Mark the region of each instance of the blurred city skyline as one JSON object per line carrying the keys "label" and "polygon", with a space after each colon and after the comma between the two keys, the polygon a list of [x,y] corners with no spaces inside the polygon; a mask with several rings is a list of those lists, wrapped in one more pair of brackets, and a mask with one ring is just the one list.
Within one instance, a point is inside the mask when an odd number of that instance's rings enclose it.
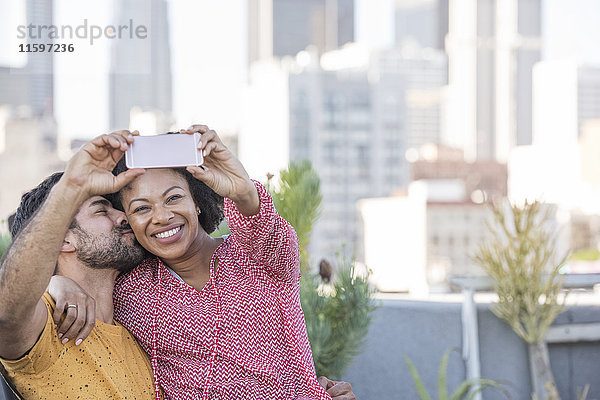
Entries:
{"label": "blurred city skyline", "polygon": [[[243,112],[241,101],[247,78],[247,0],[203,0],[191,2],[180,0],[167,0],[173,86],[173,113],[176,123],[182,127],[193,122],[206,123],[218,129],[236,132],[240,127],[240,119]],[[86,45],[85,40],[76,40],[77,52],[55,57],[55,110],[59,134],[72,138],[90,138],[109,130],[109,104],[108,79],[110,68],[110,41],[99,41],[92,46]],[[542,0],[542,60],[568,60],[587,65],[600,65],[600,24],[596,23],[600,13],[600,2],[592,0]],[[113,1],[102,2],[66,0],[54,0],[54,24],[80,25],[86,18],[90,24],[104,25],[118,24]],[[25,61],[25,55],[12,51],[20,42],[15,38],[16,26],[25,23],[24,3],[1,0],[0,15],[3,22],[0,32],[0,48],[7,49],[0,57],[0,66],[21,66]],[[355,0],[355,39],[379,36],[378,42],[391,44],[393,32],[385,32],[387,24],[373,23],[368,18],[379,18],[378,8],[384,8],[395,0],[379,0],[376,7],[368,0]]]}
{"label": "blurred city skyline", "polygon": [[[308,159],[319,175],[323,197],[321,215],[313,230],[309,251],[314,259],[333,258],[342,248],[374,271],[373,278],[382,290],[401,291],[448,290],[447,275],[480,273],[469,257],[478,243],[487,239],[485,199],[501,197],[517,202],[539,198],[554,205],[552,225],[564,229],[557,246],[560,250],[600,249],[600,80],[600,23],[600,2],[589,0],[352,0],[231,0],[187,2],[180,0],[134,0],[104,3],[69,0],[28,0],[22,3],[0,2],[0,16],[10,21],[2,26],[0,48],[15,58],[0,58],[0,166],[10,167],[27,162],[19,174],[3,175],[0,210],[4,216],[14,211],[20,195],[49,173],[58,169],[82,141],[114,129],[137,129],[148,135],[201,122],[217,130],[243,163],[252,178],[261,179],[286,167],[292,161]],[[145,38],[62,39],[76,46],[72,53],[18,54],[14,31],[27,21],[39,25],[107,27],[130,23],[149,32]],[[28,37],[26,43],[44,43]]]}

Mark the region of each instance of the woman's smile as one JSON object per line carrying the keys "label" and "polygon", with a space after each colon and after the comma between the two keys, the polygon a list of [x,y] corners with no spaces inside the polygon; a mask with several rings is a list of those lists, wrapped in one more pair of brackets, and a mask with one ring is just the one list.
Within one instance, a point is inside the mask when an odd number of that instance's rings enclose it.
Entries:
{"label": "woman's smile", "polygon": [[178,240],[182,237],[183,233],[182,229],[184,225],[180,224],[173,227],[172,226],[162,229],[161,229],[150,235],[153,237],[161,244],[169,244],[174,242]]}
{"label": "woman's smile", "polygon": [[140,244],[152,253],[167,261],[174,261],[185,257],[197,238],[201,227],[198,220],[197,207],[190,192],[189,187],[184,177],[171,169],[148,169],[145,174],[138,177],[132,183],[122,194],[123,202],[129,223],[133,229]]}

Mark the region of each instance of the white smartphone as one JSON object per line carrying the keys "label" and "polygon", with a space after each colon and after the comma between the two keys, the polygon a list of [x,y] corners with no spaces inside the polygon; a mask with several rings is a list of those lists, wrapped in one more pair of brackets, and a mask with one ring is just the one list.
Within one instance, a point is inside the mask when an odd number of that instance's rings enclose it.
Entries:
{"label": "white smartphone", "polygon": [[202,151],[197,149],[197,145],[200,140],[200,133],[192,134],[164,134],[152,136],[135,136],[133,142],[128,148],[125,154],[126,167],[131,168],[157,168],[174,167],[197,166],[202,165],[203,161]]}

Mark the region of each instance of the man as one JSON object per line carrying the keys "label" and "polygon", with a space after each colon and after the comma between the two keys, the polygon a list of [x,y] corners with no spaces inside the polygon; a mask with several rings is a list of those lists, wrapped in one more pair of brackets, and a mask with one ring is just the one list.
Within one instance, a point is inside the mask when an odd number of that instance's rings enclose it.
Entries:
{"label": "man", "polygon": [[[6,253],[0,272],[0,359],[18,391],[27,398],[132,398],[151,398],[154,391],[151,367],[147,357],[127,331],[113,322],[112,292],[117,275],[132,268],[142,260],[145,252],[136,243],[122,213],[114,208],[101,194],[115,192],[141,174],[144,170],[131,170],[116,177],[112,175],[111,170],[133,139],[129,131],[121,131],[108,135],[102,135],[86,145],[72,158],[63,174],[54,174],[35,189],[24,196],[12,227],[14,242]],[[92,297],[73,304],[55,303],[44,291],[56,267],[56,273],[74,281]],[[354,399],[350,384],[343,382],[334,382],[322,376],[319,381],[336,400]],[[66,307],[65,321],[75,321],[66,333],[57,335],[53,332]],[[77,305],[86,308],[88,321],[76,321]],[[94,315],[101,323],[94,324]]]}
{"label": "man", "polygon": [[[145,255],[136,244],[132,231],[126,227],[125,215],[112,208],[108,200],[98,195],[118,190],[144,171],[134,169],[115,178],[110,171],[133,139],[127,130],[107,135],[103,135],[86,144],[70,161],[64,173],[53,175],[24,197],[12,227],[14,240],[5,255],[0,272],[0,360],[17,390],[26,398],[129,398],[148,399],[154,396],[152,368],[147,356],[127,330],[113,321],[112,293],[115,279],[121,271],[133,268]],[[44,292],[56,268],[58,274],[72,279],[91,295],[90,307],[95,308],[98,321],[85,343],[78,340],[63,344],[56,334],[53,316],[55,306],[51,298]],[[66,305],[67,315],[76,313],[75,305]],[[36,213],[26,225],[27,216]]]}

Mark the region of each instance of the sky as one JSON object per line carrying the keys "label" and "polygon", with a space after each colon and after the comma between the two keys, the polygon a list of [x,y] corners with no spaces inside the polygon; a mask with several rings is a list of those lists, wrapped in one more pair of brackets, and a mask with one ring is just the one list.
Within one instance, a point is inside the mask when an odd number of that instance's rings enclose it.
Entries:
{"label": "sky", "polygon": [[543,21],[542,32],[544,37],[542,57],[547,60],[568,59],[591,64],[600,65],[600,1],[596,0],[543,0]]}
{"label": "sky", "polygon": [[[218,129],[236,131],[240,123],[242,93],[246,79],[246,0],[169,0],[173,81],[174,113],[179,125],[186,126],[194,122],[205,123]],[[75,40],[76,52],[70,54],[62,53],[55,57],[55,107],[60,133],[72,137],[93,137],[108,130],[108,80],[110,40],[99,40],[92,45],[83,40]],[[573,59],[583,63],[600,64],[600,0],[543,0],[543,60]],[[89,23],[103,26],[116,23],[113,8],[116,0],[101,2],[90,0],[55,0],[54,23],[78,25],[87,18]],[[17,66],[25,61],[22,54],[16,52],[19,42],[15,37],[16,25],[24,23],[24,2],[0,0],[0,57],[0,64]],[[357,0],[358,19],[381,15],[364,11],[371,0]]]}

